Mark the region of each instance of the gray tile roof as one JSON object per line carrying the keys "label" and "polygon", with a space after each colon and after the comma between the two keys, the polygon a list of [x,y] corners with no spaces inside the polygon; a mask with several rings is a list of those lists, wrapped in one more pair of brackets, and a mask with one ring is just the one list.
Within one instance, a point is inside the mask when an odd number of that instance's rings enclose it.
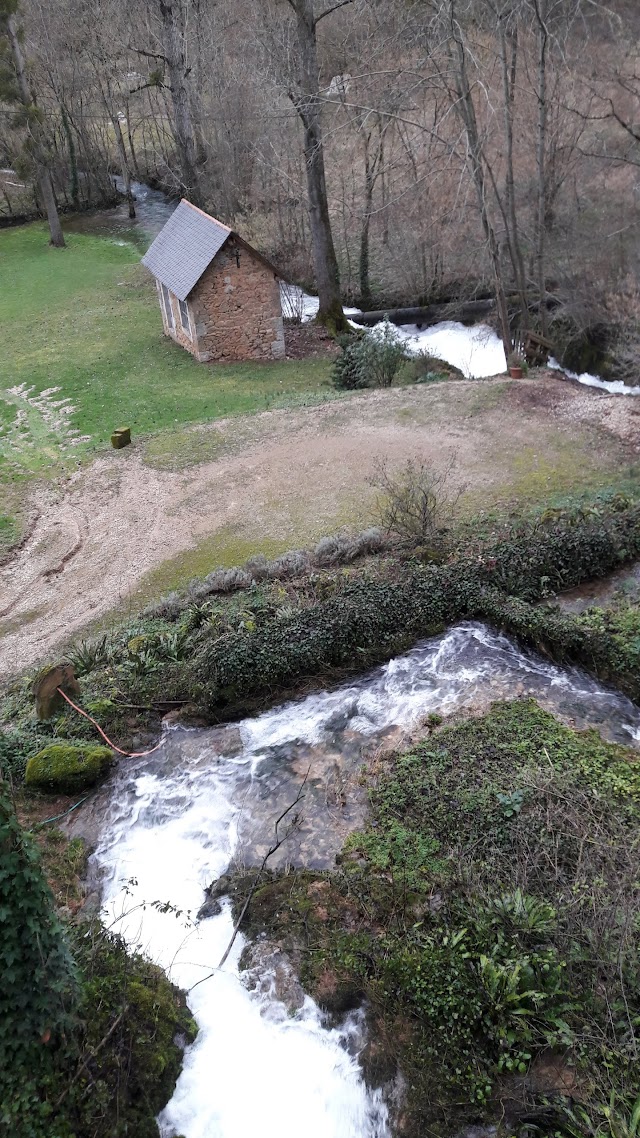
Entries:
{"label": "gray tile roof", "polygon": [[185,300],[215,256],[233,232],[224,225],[195,207],[183,198],[142,259],[143,264],[180,300]]}

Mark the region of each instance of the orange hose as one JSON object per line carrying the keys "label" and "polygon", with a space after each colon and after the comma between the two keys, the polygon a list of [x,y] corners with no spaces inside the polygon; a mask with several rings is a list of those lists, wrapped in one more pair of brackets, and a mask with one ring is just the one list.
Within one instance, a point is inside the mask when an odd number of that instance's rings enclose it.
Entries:
{"label": "orange hose", "polygon": [[162,745],[162,741],[148,751],[130,753],[123,750],[116,746],[107,736],[95,719],[94,719],[85,711],[76,705],[64,692],[59,686],[56,690],[70,706],[78,713],[92,723],[102,737],[111,748],[121,755],[128,757],[144,757],[153,753]]}

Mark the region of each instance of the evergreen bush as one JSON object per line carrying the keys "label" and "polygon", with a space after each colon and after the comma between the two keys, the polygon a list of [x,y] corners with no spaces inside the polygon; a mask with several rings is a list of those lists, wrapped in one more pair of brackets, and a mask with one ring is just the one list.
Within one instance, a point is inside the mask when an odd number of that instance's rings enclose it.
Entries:
{"label": "evergreen bush", "polygon": [[53,897],[42,872],[37,846],[19,825],[6,786],[0,786],[0,970],[2,977],[0,988],[0,1121],[11,1118],[12,1104],[8,1099],[10,1085],[14,1090],[21,1071],[25,1080],[37,1072],[47,1053],[45,1049],[59,1045],[72,1020],[78,997],[76,972],[61,923],[55,913]]}
{"label": "evergreen bush", "polygon": [[361,338],[355,338],[349,335],[340,337],[338,341],[341,349],[340,354],[333,363],[331,371],[331,382],[335,388],[343,390],[356,390],[370,386],[369,380],[362,368]]}
{"label": "evergreen bush", "polygon": [[403,341],[396,328],[386,319],[382,324],[367,334],[358,334],[357,338],[346,336],[340,338],[341,353],[334,362],[331,375],[334,387],[345,390],[351,390],[369,387],[387,387],[391,385],[401,366],[406,361],[407,356]]}
{"label": "evergreen bush", "polygon": [[386,319],[359,342],[360,370],[367,379],[367,386],[390,387],[401,366],[408,359],[404,343],[395,326]]}

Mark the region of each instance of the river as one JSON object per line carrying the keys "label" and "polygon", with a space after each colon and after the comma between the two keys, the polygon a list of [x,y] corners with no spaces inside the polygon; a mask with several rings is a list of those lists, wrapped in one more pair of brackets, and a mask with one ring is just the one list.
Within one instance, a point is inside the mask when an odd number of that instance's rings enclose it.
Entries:
{"label": "river", "polygon": [[[89,234],[118,239],[132,243],[144,253],[176,208],[177,201],[171,199],[165,194],[139,182],[132,182],[132,191],[135,197],[136,219],[130,219],[128,215],[128,204],[124,201],[114,208],[90,211],[63,217],[62,221],[65,232]],[[116,179],[116,186],[122,191],[121,179]]]}
{"label": "river", "polygon": [[[198,1138],[388,1138],[388,1114],[380,1092],[365,1086],[357,1059],[362,1040],[362,1015],[352,1015],[338,1028],[328,1028],[321,1011],[309,997],[292,1014],[278,997],[268,965],[258,977],[240,970],[241,935],[222,969],[217,969],[233,930],[228,900],[217,915],[198,918],[207,887],[231,866],[255,866],[271,841],[275,819],[294,798],[308,770],[300,828],[278,853],[281,864],[329,866],[348,832],[362,822],[365,812],[364,793],[357,780],[360,765],[381,742],[391,743],[434,711],[445,715],[488,706],[493,699],[533,696],[545,707],[579,727],[596,726],[609,739],[640,745],[640,710],[621,695],[605,689],[583,672],[558,668],[478,623],[463,623],[337,690],[310,695],[239,723],[207,729],[169,728],[159,751],[144,759],[122,761],[112,779],[87,809],[100,824],[90,870],[101,890],[104,921],[163,967],[174,982],[189,992],[188,1002],[200,1029],[195,1043],[186,1050],[183,1069],[172,1098],[158,1118],[161,1135]],[[81,817],[72,826],[82,833]]]}

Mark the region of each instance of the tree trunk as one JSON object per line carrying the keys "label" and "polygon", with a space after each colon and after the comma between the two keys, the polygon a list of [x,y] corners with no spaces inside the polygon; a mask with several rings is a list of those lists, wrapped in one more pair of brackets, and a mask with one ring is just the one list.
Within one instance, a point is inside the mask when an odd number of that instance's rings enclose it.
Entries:
{"label": "tree trunk", "polygon": [[41,201],[45,209],[49,226],[51,244],[58,248],[66,247],[55,198],[51,176],[46,160],[46,150],[39,118],[34,114],[35,102],[27,78],[25,64],[19,40],[15,18],[12,14],[7,21],[8,32],[21,99],[27,113],[30,135],[32,144],[31,148],[36,170],[36,178]]}
{"label": "tree trunk", "polygon": [[129,145],[129,149],[131,157],[131,167],[135,178],[140,182],[141,178],[140,173],[131,125],[130,112],[130,105],[128,100],[125,105],[125,111],[127,118],[127,136]]}
{"label": "tree trunk", "polygon": [[522,328],[526,329],[528,321],[528,306],[525,265],[520,240],[516,209],[513,149],[513,118],[517,57],[517,26],[511,37],[511,60],[507,57],[507,38],[503,15],[499,19],[500,52],[502,69],[506,155],[506,179],[505,192],[506,206],[505,210],[507,235],[515,282],[521,296]]}
{"label": "tree trunk", "polygon": [[178,0],[159,0],[159,8],[162,22],[164,51],[169,76],[171,100],[173,111],[173,132],[180,159],[184,192],[195,205],[202,206],[203,202],[199,182],[197,150],[191,111],[190,97],[187,85],[187,70],[184,52],[184,30]]}
{"label": "tree trunk", "polygon": [[75,210],[80,210],[79,189],[79,179],[75,143],[68,115],[63,104],[60,104],[62,125],[64,130],[69,152],[69,160],[71,177],[70,190],[72,205]]}
{"label": "tree trunk", "polygon": [[121,165],[125,196],[128,204],[128,215],[130,219],[135,219],[136,215],[134,198],[131,188],[131,176],[130,169],[120,122],[116,115],[112,120],[114,129],[117,147]]}
{"label": "tree trunk", "polygon": [[363,216],[360,238],[359,272],[360,284],[360,292],[361,298],[365,305],[371,300],[371,288],[369,272],[370,265],[369,246],[369,237],[374,185],[374,172],[371,165],[369,148],[370,140],[370,134],[364,135],[365,187],[365,196]]}
{"label": "tree trunk", "polygon": [[482,148],[479,136],[473,98],[468,78],[465,49],[455,12],[455,2],[451,0],[450,33],[455,45],[456,58],[450,59],[457,80],[456,85],[454,107],[464,126],[467,142],[469,163],[478,201],[481,219],[493,272],[497,308],[501,333],[507,361],[512,348],[512,344],[499,245],[489,211]]}
{"label": "tree trunk", "polygon": [[341,302],[339,270],[332,235],[327,194],[320,109],[319,73],[317,55],[316,23],[314,15],[313,0],[290,0],[295,11],[297,19],[299,90],[292,99],[302,122],[304,131],[304,149],[314,267],[319,299],[319,309],[316,319],[334,332],[349,330]]}
{"label": "tree trunk", "polygon": [[546,284],[545,275],[546,243],[546,143],[547,119],[547,66],[548,32],[546,24],[546,0],[534,0],[534,4],[538,27],[538,88],[537,92],[538,104],[537,143],[536,151],[537,187],[536,248],[535,254],[536,274],[540,299],[540,323],[543,336],[547,335]]}
{"label": "tree trunk", "polygon": [[38,183],[41,197],[46,211],[50,232],[50,244],[57,248],[64,248],[65,244],[50,172],[46,166],[39,165],[37,171]]}

